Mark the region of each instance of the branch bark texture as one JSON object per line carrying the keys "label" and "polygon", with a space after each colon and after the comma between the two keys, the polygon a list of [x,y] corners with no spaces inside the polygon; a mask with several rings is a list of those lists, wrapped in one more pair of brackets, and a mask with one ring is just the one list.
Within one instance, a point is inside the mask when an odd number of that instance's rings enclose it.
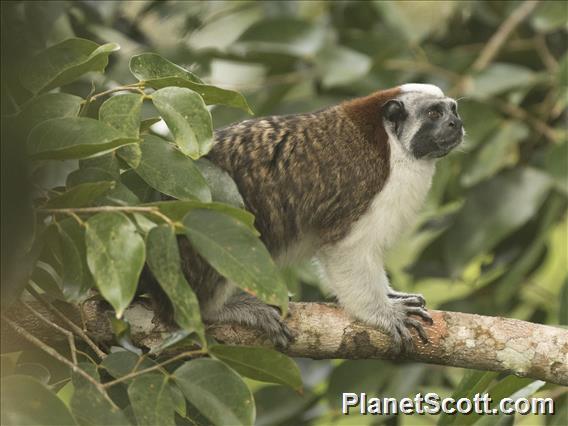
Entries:
{"label": "branch bark texture", "polygon": [[[400,361],[412,361],[442,365],[503,372],[568,386],[568,330],[519,320],[443,311],[430,311],[435,324],[424,326],[431,342],[424,344],[415,336],[415,351],[401,355],[394,354],[389,336],[378,330],[355,321],[336,305],[321,303],[291,303],[287,324],[296,336],[294,343],[283,352],[291,356],[318,359],[388,359]],[[154,319],[152,309],[145,303],[136,302],[124,313],[131,326],[133,343],[149,349],[157,347],[167,335],[169,331],[165,325]],[[106,305],[98,301],[88,301],[80,307],[69,307],[68,314],[77,324],[81,324],[81,317],[89,335],[101,344],[112,344],[113,337],[108,318],[112,314]],[[209,328],[209,332],[219,341],[228,344],[269,346],[269,342],[258,331],[235,325],[216,325]],[[16,306],[7,316],[45,342],[53,343],[57,340],[65,341],[65,336],[57,333],[26,311]],[[18,340],[12,331],[2,326],[3,347],[18,346]],[[63,326],[62,322],[38,303],[36,309]],[[176,352],[188,349],[176,347]]]}

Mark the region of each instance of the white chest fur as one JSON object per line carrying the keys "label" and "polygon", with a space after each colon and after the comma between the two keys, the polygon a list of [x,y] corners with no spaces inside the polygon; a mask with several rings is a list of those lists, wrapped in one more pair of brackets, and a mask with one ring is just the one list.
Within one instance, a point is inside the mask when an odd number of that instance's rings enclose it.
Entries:
{"label": "white chest fur", "polygon": [[403,230],[413,223],[430,187],[433,174],[435,170],[435,162],[431,160],[417,160],[408,156],[396,141],[389,141],[391,150],[390,163],[390,172],[388,180],[380,193],[376,195],[368,210],[353,226],[350,232],[341,244],[350,247],[358,252],[381,254],[392,245]]}

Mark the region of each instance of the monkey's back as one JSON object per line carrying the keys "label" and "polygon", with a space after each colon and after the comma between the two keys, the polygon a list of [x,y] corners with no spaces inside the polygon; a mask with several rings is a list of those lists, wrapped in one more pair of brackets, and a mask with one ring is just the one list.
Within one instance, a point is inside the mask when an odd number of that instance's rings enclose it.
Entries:
{"label": "monkey's back", "polygon": [[368,132],[355,126],[339,105],[314,113],[260,118],[237,123],[215,131],[216,144],[207,157],[229,173],[235,181],[245,201],[246,208],[256,216],[255,225],[261,233],[261,238],[274,255],[305,237],[315,238],[317,246],[336,241],[346,234],[350,226],[365,212],[374,196],[380,191],[388,175],[388,155],[385,156],[384,148],[368,137]]}

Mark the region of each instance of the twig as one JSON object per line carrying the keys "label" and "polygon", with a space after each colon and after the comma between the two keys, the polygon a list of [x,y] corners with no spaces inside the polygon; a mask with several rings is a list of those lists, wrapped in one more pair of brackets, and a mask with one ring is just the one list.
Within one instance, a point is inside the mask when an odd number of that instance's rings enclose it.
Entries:
{"label": "twig", "polygon": [[475,72],[485,69],[498,53],[507,39],[517,26],[533,11],[540,1],[538,0],[525,0],[512,14],[508,16],[491,38],[473,64],[471,68]]}
{"label": "twig", "polygon": [[525,0],[512,14],[507,17],[493,35],[489,41],[484,47],[470,68],[470,72],[462,77],[448,93],[452,96],[463,92],[466,85],[470,79],[472,74],[482,71],[487,67],[499,52],[510,35],[521,22],[533,11],[541,0]]}
{"label": "twig", "polygon": [[84,227],[85,225],[84,221],[76,214],[77,213],[72,212],[67,213],[81,226]]}
{"label": "twig", "polygon": [[29,304],[24,301],[22,301],[23,304],[32,314],[51,327],[54,328],[66,336],[69,345],[72,361],[74,365],[77,365],[77,352],[74,340],[74,335],[68,330],[61,327],[57,324],[51,321],[33,308]]}
{"label": "twig", "polygon": [[25,339],[45,352],[62,363],[70,367],[71,369],[93,385],[97,390],[109,403],[113,408],[118,409],[116,405],[107,394],[103,386],[83,370],[61,355],[53,348],[43,342],[11,320],[3,314],[1,314],[2,320],[6,322],[14,331]]}
{"label": "twig", "polygon": [[36,212],[42,214],[63,214],[73,216],[71,215],[84,214],[94,214],[102,212],[114,212],[137,213],[148,213],[160,218],[174,228],[176,225],[173,221],[161,212],[158,207],[134,206],[99,206],[97,207],[71,208],[55,208],[37,209]]}
{"label": "twig", "polygon": [[78,326],[54,306],[46,300],[44,297],[28,286],[27,291],[47,309],[53,313],[66,323],[78,336],[82,338],[85,343],[90,347],[101,360],[105,358],[107,354],[101,350],[87,334]]}
{"label": "twig", "polygon": [[493,101],[501,111],[517,119],[526,121],[530,125],[539,133],[546,137],[551,142],[558,143],[558,137],[554,129],[550,127],[544,122],[536,118],[525,110],[511,103],[506,102],[496,98]]}
{"label": "twig", "polygon": [[546,37],[542,34],[537,34],[534,40],[537,54],[539,55],[544,65],[545,65],[549,72],[556,72],[559,66],[557,61],[550,51],[546,42]]}
{"label": "twig", "polygon": [[193,357],[197,355],[205,355],[206,353],[201,350],[195,350],[191,351],[187,351],[177,355],[165,361],[154,366],[143,369],[138,371],[134,371],[112,381],[107,382],[102,385],[105,388],[107,388],[146,373],[157,370],[162,368],[166,365],[174,362],[184,358]]}

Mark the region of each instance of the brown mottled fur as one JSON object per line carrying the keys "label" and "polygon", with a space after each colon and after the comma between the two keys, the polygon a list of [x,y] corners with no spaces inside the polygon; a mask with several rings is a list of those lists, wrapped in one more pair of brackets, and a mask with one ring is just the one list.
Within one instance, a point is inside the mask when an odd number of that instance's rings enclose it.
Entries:
{"label": "brown mottled fur", "polygon": [[[388,138],[383,125],[382,108],[384,103],[398,94],[399,89],[391,89],[357,99],[313,113],[270,117],[248,120],[215,131],[216,143],[207,157],[230,174],[235,181],[248,209],[255,215],[255,225],[261,234],[261,238],[274,257],[306,235],[314,239],[317,247],[337,242],[349,232],[350,227],[369,207],[372,200],[385,184],[389,171],[389,151]],[[231,302],[226,300],[227,283],[191,247],[187,240],[180,240],[184,273],[197,294],[205,319],[215,320],[219,309],[215,301],[220,300],[221,306],[230,306]],[[153,291],[158,298],[162,313],[172,314],[171,305],[159,287],[155,286]]]}

